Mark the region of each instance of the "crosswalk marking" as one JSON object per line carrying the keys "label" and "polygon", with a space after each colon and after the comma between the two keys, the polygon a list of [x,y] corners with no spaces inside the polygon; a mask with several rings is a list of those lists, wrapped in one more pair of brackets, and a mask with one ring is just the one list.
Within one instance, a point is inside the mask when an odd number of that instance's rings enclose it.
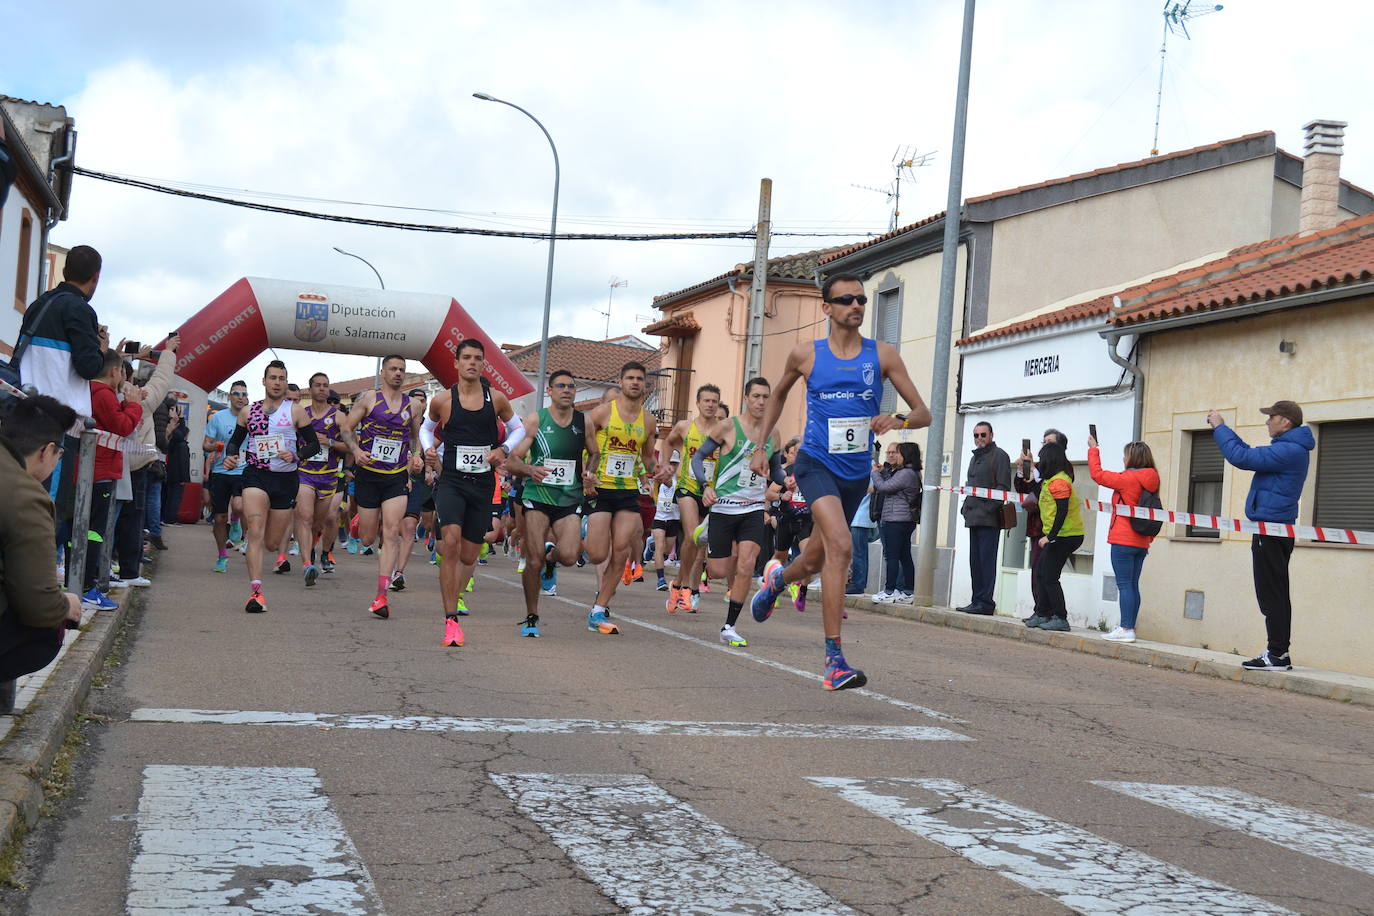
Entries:
{"label": "crosswalk marking", "polygon": [[1237,831],[1293,851],[1374,875],[1374,829],[1323,815],[1230,788],[1215,786],[1166,785],[1132,782],[1094,781],[1097,785]]}
{"label": "crosswalk marking", "polygon": [[683,913],[699,914],[852,913],[825,893],[739,839],[640,775],[581,775],[521,773],[490,775],[523,814],[536,822],[567,855],[617,904],[634,914]]}
{"label": "crosswalk marking", "polygon": [[204,914],[288,913],[376,914],[383,912],[373,881],[323,791],[315,770],[300,768],[248,768],[154,765],[145,767],[143,789],[138,808],[136,855],[131,866],[126,911],[133,916],[180,912]]}
{"label": "crosswalk marking", "polygon": [[[613,618],[617,623],[626,622],[651,631],[693,643],[711,650],[724,652],[738,659],[743,659],[818,683],[820,678],[816,672],[803,670],[750,653],[727,647],[716,641],[703,639],[629,616],[617,611]],[[846,693],[868,697],[942,721],[958,725],[970,725],[968,721],[927,707],[885,695],[866,688],[852,689]],[[554,600],[585,610],[587,604],[560,596],[549,596],[540,600]],[[519,588],[521,583],[488,573],[480,573],[481,577]]]}
{"label": "crosswalk marking", "polygon": [[650,736],[923,741],[971,741],[968,737],[943,728],[922,726],[847,725],[719,722],[601,720],[586,719],[445,717],[441,716],[395,716],[379,714],[340,714],[300,712],[140,708],[131,713],[130,721],[188,724],[303,726],[324,729],[395,730],[428,732],[627,735]]}
{"label": "crosswalk marking", "polygon": [[1277,914],[1289,911],[1095,835],[947,779],[807,777],[814,785],[835,790],[842,798],[1027,887],[1055,898],[1072,910],[1089,913],[1214,914]]}

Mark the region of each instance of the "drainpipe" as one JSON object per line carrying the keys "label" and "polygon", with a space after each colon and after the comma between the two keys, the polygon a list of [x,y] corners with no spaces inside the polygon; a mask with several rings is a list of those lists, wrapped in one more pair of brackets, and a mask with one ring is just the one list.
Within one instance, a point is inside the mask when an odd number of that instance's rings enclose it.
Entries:
{"label": "drainpipe", "polygon": [[[1128,370],[1134,377],[1133,440],[1138,442],[1142,436],[1143,414],[1144,376],[1143,370],[1135,363],[1121,356],[1117,350],[1118,343],[1123,335],[1114,335],[1106,338],[1108,354],[1112,362]],[[1119,296],[1113,298],[1114,307],[1119,310],[1122,306]]]}
{"label": "drainpipe", "polygon": [[[40,296],[45,292],[48,284],[47,269],[48,264],[47,247],[50,230],[61,219],[66,217],[67,207],[64,205],[59,213],[44,221],[40,237],[40,258],[37,291]],[[55,158],[49,163],[48,178],[49,187],[55,189],[55,180],[58,167],[72,162],[74,158],[77,132],[73,127],[66,131],[66,150],[63,155]]]}

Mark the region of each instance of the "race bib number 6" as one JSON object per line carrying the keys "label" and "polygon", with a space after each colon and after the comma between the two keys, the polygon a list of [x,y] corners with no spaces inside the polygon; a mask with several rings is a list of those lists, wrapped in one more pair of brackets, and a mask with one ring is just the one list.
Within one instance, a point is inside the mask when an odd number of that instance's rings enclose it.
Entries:
{"label": "race bib number 6", "polygon": [[633,478],[636,460],[637,456],[632,454],[607,454],[605,466],[605,476],[613,478]]}
{"label": "race bib number 6", "polygon": [[488,450],[480,446],[457,446],[454,450],[455,471],[466,473],[484,473],[490,469],[487,459]]}
{"label": "race bib number 6", "polygon": [[401,440],[392,438],[377,438],[372,441],[369,451],[375,462],[393,464],[399,461],[402,445]]}
{"label": "race bib number 6", "polygon": [[868,445],[869,419],[864,417],[846,417],[844,418],[830,418],[828,422],[828,452],[841,454],[867,451]]}
{"label": "race bib number 6", "polygon": [[544,479],[543,484],[554,486],[570,486],[574,484],[575,469],[576,461],[567,459],[556,459],[545,458],[542,465],[550,471]]}

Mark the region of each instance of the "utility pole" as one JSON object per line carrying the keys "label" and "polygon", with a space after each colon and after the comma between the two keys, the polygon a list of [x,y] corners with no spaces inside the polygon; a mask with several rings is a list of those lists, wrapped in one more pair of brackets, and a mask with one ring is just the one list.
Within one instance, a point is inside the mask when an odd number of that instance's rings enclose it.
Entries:
{"label": "utility pole", "polygon": [[750,379],[761,375],[762,367],[763,333],[767,268],[770,234],[772,182],[770,178],[762,178],[760,184],[759,213],[756,231],[755,253],[746,339],[745,369],[742,385]]}
{"label": "utility pole", "polygon": [[[974,17],[975,0],[965,0],[950,172],[944,229],[941,277],[934,345],[934,365],[929,406],[932,413],[926,448],[927,466],[934,468],[935,484],[939,484],[945,438],[949,371],[959,234],[962,220],[962,184]],[[937,491],[923,501],[915,586],[915,604],[929,605],[934,603],[934,583],[941,493]]]}

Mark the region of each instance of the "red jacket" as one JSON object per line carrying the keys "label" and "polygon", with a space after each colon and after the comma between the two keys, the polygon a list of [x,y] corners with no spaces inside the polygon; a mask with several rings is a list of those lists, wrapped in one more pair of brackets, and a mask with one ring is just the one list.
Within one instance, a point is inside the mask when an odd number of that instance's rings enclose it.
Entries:
{"label": "red jacket", "polygon": [[[129,436],[137,427],[142,417],[142,405],[135,401],[120,402],[113,388],[104,382],[92,381],[91,388],[92,414],[98,429],[124,437]],[[101,447],[97,448],[94,477],[95,481],[117,480],[122,476],[124,457],[120,449]]]}
{"label": "red jacket", "polygon": [[[1102,470],[1098,448],[1088,448],[1088,461],[1091,478],[1097,483],[1114,489],[1112,504],[1139,505],[1142,488],[1158,493],[1160,485],[1159,473],[1153,468],[1138,468],[1117,472]],[[1129,516],[1113,515],[1107,539],[1109,544],[1149,548],[1154,538],[1138,534],[1131,525]]]}

